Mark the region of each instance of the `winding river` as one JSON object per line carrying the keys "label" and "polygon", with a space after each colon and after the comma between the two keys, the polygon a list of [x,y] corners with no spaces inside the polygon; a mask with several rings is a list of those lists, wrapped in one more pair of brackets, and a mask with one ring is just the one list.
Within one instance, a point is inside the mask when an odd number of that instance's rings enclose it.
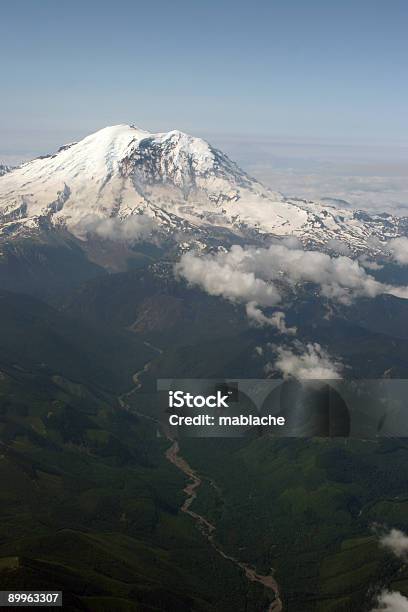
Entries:
{"label": "winding river", "polygon": [[[188,479],[188,483],[184,489],[186,498],[180,509],[184,513],[190,516],[195,522],[200,530],[220,556],[232,563],[243,571],[248,581],[261,583],[271,595],[272,601],[265,612],[281,612],[283,608],[279,593],[279,588],[272,574],[268,575],[259,574],[254,568],[225,552],[215,539],[216,526],[203,516],[193,511],[191,507],[198,494],[198,490],[202,483],[202,477],[194,470],[180,453],[180,447],[178,441],[170,436],[168,432],[163,432],[171,444],[165,453],[166,459],[181,471]],[[133,375],[134,386],[131,391],[119,396],[118,400],[122,407],[130,410],[142,418],[150,420],[163,429],[158,420],[142,413],[136,412],[129,404],[127,400],[142,387],[141,376],[149,371],[154,359],[144,364],[144,367]],[[162,350],[145,341],[145,345],[161,354]],[[209,480],[210,484],[218,489],[213,481]]]}

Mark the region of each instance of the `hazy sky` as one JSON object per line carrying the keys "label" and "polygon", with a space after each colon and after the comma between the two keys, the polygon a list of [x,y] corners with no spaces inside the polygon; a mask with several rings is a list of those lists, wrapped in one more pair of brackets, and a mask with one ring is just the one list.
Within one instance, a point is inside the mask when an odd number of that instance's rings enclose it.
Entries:
{"label": "hazy sky", "polygon": [[0,29],[1,69],[1,137],[8,147],[35,147],[43,138],[45,144],[64,134],[74,137],[107,124],[134,122],[153,130],[178,128],[201,133],[227,133],[262,134],[287,137],[392,141],[405,140],[407,125],[407,100],[408,2],[404,0],[256,0],[251,2],[236,0],[111,1],[97,0],[17,0],[2,4]]}
{"label": "hazy sky", "polygon": [[[211,0],[99,1],[91,0],[17,0],[2,3],[0,17],[1,83],[0,104],[0,160],[12,161],[55,150],[58,145],[77,139],[101,127],[117,123],[135,123],[153,131],[178,128],[205,137],[242,159],[252,150],[251,166],[288,159],[298,170],[299,151],[302,164],[326,161],[327,146],[364,146],[367,153],[375,149],[381,166],[407,161],[407,102],[408,0]],[[321,147],[318,159],[312,152],[314,145]]]}

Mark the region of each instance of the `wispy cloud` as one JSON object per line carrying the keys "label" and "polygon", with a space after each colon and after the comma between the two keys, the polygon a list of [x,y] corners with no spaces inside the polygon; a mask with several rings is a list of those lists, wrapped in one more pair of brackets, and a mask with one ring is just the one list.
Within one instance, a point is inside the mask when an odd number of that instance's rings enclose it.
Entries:
{"label": "wispy cloud", "polygon": [[238,246],[233,246],[230,252],[213,255],[200,256],[193,253],[187,253],[182,256],[180,261],[175,268],[176,274],[186,279],[190,284],[201,286],[209,295],[221,296],[232,301],[243,302],[252,302],[262,306],[274,306],[281,301],[281,296],[275,285],[257,276],[250,266],[241,265],[243,250]]}
{"label": "wispy cloud", "polygon": [[380,539],[380,544],[394,553],[394,555],[401,559],[408,560],[408,536],[403,532],[397,529],[393,529],[388,533],[384,534]]}
{"label": "wispy cloud", "polygon": [[246,313],[248,318],[256,325],[261,327],[270,326],[274,327],[282,334],[296,335],[297,327],[287,327],[286,322],[286,316],[284,312],[280,311],[276,311],[270,316],[266,316],[256,304],[255,302],[249,302],[246,306]]}
{"label": "wispy cloud", "polygon": [[376,607],[371,610],[371,612],[408,612],[408,599],[398,592],[394,591],[388,591],[384,590],[377,598]]}
{"label": "wispy cloud", "polygon": [[344,366],[340,361],[335,359],[318,343],[307,343],[306,345],[298,341],[294,341],[293,347],[271,347],[274,349],[276,356],[274,363],[268,363],[266,367],[266,373],[276,369],[281,372],[284,377],[293,377],[299,379],[337,379],[341,378],[341,374]]}
{"label": "wispy cloud", "polygon": [[261,325],[276,324],[259,307],[265,308],[275,306],[283,301],[283,294],[292,292],[297,286],[307,283],[313,283],[321,297],[346,305],[361,297],[375,297],[381,294],[390,294],[404,299],[408,298],[408,288],[389,285],[378,281],[358,261],[344,255],[332,256],[316,251],[305,251],[299,248],[297,244],[291,245],[284,241],[273,244],[267,248],[243,247],[235,244],[230,250],[211,254],[201,255],[189,252],[183,255],[180,261],[175,267],[176,274],[191,284],[199,286],[209,294],[223,297],[231,301],[246,304],[247,316]]}
{"label": "wispy cloud", "polygon": [[82,218],[73,229],[76,236],[85,240],[88,235],[93,234],[105,239],[115,241],[121,241],[130,243],[145,239],[152,233],[156,226],[153,219],[145,215],[139,214],[135,214],[124,219],[120,219],[116,217],[109,218],[105,218],[94,215],[87,215]]}
{"label": "wispy cloud", "polygon": [[390,240],[387,245],[387,246],[396,262],[402,265],[408,265],[408,238],[404,237],[400,237]]}
{"label": "wispy cloud", "polygon": [[[375,606],[370,612],[408,612],[408,599],[399,592],[385,589],[378,595]],[[408,559],[408,536],[403,532],[397,529],[393,529],[380,535],[380,545],[390,551],[398,558],[406,562]],[[376,526],[374,531],[377,531]]]}
{"label": "wispy cloud", "polygon": [[298,197],[313,200],[326,200],[328,204],[365,210],[374,213],[386,212],[404,216],[408,215],[408,180],[406,176],[396,177],[350,175],[346,176],[331,176],[323,173],[309,174],[302,174],[288,170],[283,172],[257,173],[272,189],[280,191],[289,197]]}

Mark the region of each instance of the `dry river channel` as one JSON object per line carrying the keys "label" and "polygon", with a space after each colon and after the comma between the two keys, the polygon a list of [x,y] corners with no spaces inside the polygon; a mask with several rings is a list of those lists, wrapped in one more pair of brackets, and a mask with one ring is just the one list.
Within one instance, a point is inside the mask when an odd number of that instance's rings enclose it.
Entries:
{"label": "dry river channel", "polygon": [[[118,397],[120,405],[141,417],[154,422],[161,430],[170,443],[165,453],[166,459],[181,471],[188,478],[188,483],[184,489],[186,498],[180,509],[184,513],[191,517],[200,530],[220,556],[231,562],[243,571],[247,581],[261,583],[271,595],[271,602],[266,611],[260,609],[260,612],[281,612],[283,608],[279,593],[279,588],[272,574],[268,575],[259,574],[252,566],[225,552],[215,539],[216,526],[203,516],[190,509],[196,498],[203,479],[197,471],[193,469],[181,454],[178,441],[170,436],[168,432],[164,431],[161,423],[155,418],[136,411],[129,403],[128,399],[142,387],[141,377],[148,372],[154,359],[145,364],[143,368],[133,375],[134,386],[131,391]],[[146,346],[161,354],[162,350],[145,341]],[[209,483],[220,492],[215,483],[208,479]]]}

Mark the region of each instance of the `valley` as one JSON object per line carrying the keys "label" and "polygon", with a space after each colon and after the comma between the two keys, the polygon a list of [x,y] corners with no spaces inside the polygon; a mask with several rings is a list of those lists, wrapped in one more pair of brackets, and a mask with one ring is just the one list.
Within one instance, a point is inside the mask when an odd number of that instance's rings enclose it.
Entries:
{"label": "valley", "polygon": [[[226,553],[216,541],[216,526],[208,521],[205,517],[194,511],[191,507],[196,499],[202,484],[202,478],[187,462],[181,455],[178,441],[171,436],[157,419],[144,413],[133,411],[140,417],[154,423],[158,430],[161,430],[163,437],[169,441],[170,445],[165,452],[166,459],[180,470],[187,478],[189,482],[183,490],[187,497],[181,506],[181,511],[191,517],[198,527],[200,531],[221,557],[231,562],[243,572],[248,581],[262,584],[270,595],[271,602],[267,606],[267,612],[281,612],[282,608],[278,586],[272,574],[268,575],[261,575],[252,567],[233,556]],[[132,405],[128,402],[137,391],[141,390],[143,384],[140,377],[148,372],[152,362],[150,361],[145,364],[144,368],[133,375],[134,389],[118,397],[119,404],[126,409],[132,411]],[[206,481],[220,494],[219,488],[211,478]],[[160,355],[163,351],[149,343],[145,343]]]}
{"label": "valley", "polygon": [[63,588],[67,611],[266,612],[370,612],[377,591],[387,588],[408,596],[408,577],[405,564],[382,547],[374,525],[408,531],[405,472],[408,449],[404,439],[383,437],[363,441],[340,437],[286,438],[253,431],[246,438],[172,438],[161,426],[157,379],[239,380],[297,378],[404,379],[408,377],[408,271],[403,262],[407,220],[386,215],[373,215],[283,196],[263,187],[207,142],[177,131],[153,134],[129,125],[106,128],[54,153],[5,172],[0,178],[0,400],[1,480],[0,578],[5,588]]}

